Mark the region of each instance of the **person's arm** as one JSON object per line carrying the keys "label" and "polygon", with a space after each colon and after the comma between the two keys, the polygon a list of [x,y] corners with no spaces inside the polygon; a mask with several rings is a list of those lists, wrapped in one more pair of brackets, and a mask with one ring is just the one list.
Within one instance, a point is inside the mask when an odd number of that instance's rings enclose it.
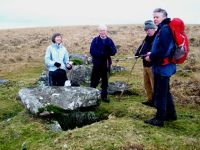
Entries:
{"label": "person's arm", "polygon": [[141,55],[144,43],[144,40],[143,42],[138,48],[135,53],[135,56],[137,56]]}
{"label": "person's arm", "polygon": [[103,49],[105,57],[115,56],[114,55],[116,54],[117,50],[115,45],[113,41],[111,40],[113,39],[108,38],[106,41],[106,42]]}
{"label": "person's arm", "polygon": [[136,48],[135,55],[135,56],[139,56],[140,55],[139,50],[140,50],[142,45],[141,44],[138,48],[137,50]]}
{"label": "person's arm", "polygon": [[[168,56],[169,56],[170,52],[171,54],[171,48],[172,50],[173,48],[172,44],[173,42],[173,38],[169,27],[167,25],[162,27],[156,40],[157,40],[156,47],[153,47],[156,45],[153,45],[152,50],[153,48],[153,50],[150,55],[150,58],[152,61],[161,60]],[[171,47],[172,45],[172,48]]]}
{"label": "person's arm", "polygon": [[159,45],[161,46],[160,47],[159,56],[162,58],[168,57],[170,55],[171,51],[173,48],[174,47],[171,47],[173,43],[173,37],[170,29],[169,26],[164,26],[160,33],[160,43],[163,43]]}
{"label": "person's arm", "polygon": [[65,53],[64,51],[64,60],[63,61],[66,66],[69,62],[69,54],[67,50],[68,49],[64,49]]}
{"label": "person's arm", "polygon": [[66,48],[65,50],[64,57],[64,61],[65,67],[69,70],[73,69],[72,68],[72,66],[69,62],[69,54]]}
{"label": "person's arm", "polygon": [[161,58],[164,58],[169,57],[174,47],[174,42],[172,33],[169,26],[166,25],[166,27],[165,25],[161,31],[160,36],[160,44],[161,42],[160,47],[160,51],[161,49],[160,54]]}
{"label": "person's arm", "polygon": [[117,50],[115,45],[112,39],[110,39],[110,45],[111,51],[110,56],[114,56],[117,52]]}
{"label": "person's arm", "polygon": [[145,46],[147,35],[144,40],[143,39],[142,43],[138,48],[135,53],[135,56],[138,56],[143,55],[144,51],[143,53],[144,49],[144,44]]}
{"label": "person's arm", "polygon": [[46,66],[52,67],[53,65],[54,67],[55,61],[52,60],[51,48],[49,47],[48,47],[45,54],[45,62]]}

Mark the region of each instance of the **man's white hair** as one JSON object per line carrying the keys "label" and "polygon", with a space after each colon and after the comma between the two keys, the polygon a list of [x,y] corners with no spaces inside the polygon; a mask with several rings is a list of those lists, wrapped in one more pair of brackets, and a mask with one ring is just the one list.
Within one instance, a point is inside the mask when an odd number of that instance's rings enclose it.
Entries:
{"label": "man's white hair", "polygon": [[102,24],[98,26],[98,30],[106,30],[107,32],[107,26],[104,24]]}

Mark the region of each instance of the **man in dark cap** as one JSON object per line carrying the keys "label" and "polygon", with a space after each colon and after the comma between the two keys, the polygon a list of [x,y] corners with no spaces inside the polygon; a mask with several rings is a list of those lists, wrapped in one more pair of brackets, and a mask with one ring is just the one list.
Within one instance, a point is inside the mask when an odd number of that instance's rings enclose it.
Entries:
{"label": "man in dark cap", "polygon": [[156,29],[156,25],[154,24],[152,20],[146,20],[144,24],[144,29],[147,35],[146,36],[142,43],[137,50],[135,55],[137,59],[138,58],[141,57],[143,60],[143,67],[144,85],[147,96],[147,101],[143,102],[141,102],[145,105],[150,106],[154,106],[153,101],[153,85],[154,83],[153,79],[153,75],[151,65],[152,67],[151,62],[149,62],[144,59],[146,55],[151,49],[153,41],[154,41]]}

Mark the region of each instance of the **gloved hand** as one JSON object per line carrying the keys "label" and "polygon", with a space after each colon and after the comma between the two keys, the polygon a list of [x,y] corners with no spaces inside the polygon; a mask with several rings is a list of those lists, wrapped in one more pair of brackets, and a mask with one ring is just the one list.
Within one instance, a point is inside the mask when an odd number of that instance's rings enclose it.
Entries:
{"label": "gloved hand", "polygon": [[61,64],[57,62],[55,62],[54,65],[55,66],[58,68],[62,65]]}
{"label": "gloved hand", "polygon": [[70,70],[72,69],[72,66],[69,62],[66,66],[67,69]]}

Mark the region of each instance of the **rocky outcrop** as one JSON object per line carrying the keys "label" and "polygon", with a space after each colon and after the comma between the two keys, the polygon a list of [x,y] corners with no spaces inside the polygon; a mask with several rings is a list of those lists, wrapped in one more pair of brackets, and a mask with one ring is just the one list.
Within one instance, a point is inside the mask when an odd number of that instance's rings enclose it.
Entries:
{"label": "rocky outcrop", "polygon": [[123,94],[130,94],[128,95],[134,94],[131,90],[127,83],[125,82],[115,81],[117,82],[110,82],[108,85],[108,93],[112,95],[117,95],[122,93],[123,91]]}
{"label": "rocky outcrop", "polygon": [[79,54],[70,54],[69,57],[70,61],[71,60],[77,59],[82,61],[84,65],[85,64],[89,64],[90,63],[89,59],[90,60],[88,56],[87,55]]}
{"label": "rocky outcrop", "polygon": [[48,71],[43,71],[39,78],[38,82],[38,86],[48,86]]}
{"label": "rocky outcrop", "polygon": [[92,67],[87,65],[76,65],[78,66],[73,66],[73,68],[71,72],[69,74],[68,72],[68,77],[71,82],[72,86],[75,85],[73,86],[78,86],[82,85],[89,86],[90,80],[92,69]]}
{"label": "rocky outcrop", "polygon": [[8,80],[1,80],[0,78],[0,85],[4,84],[8,82]]}
{"label": "rocky outcrop", "polygon": [[126,71],[126,68],[121,66],[112,66],[111,69],[111,73],[118,73],[124,71]]}
{"label": "rocky outcrop", "polygon": [[100,97],[100,93],[99,90],[93,88],[87,87],[55,87],[43,86],[45,87],[28,88],[24,88],[19,91],[19,97],[22,103],[25,107],[27,109],[33,114],[37,114],[38,113],[40,108],[44,108],[48,105],[53,105],[65,110],[70,111],[76,110],[82,108],[98,105],[98,101]]}

